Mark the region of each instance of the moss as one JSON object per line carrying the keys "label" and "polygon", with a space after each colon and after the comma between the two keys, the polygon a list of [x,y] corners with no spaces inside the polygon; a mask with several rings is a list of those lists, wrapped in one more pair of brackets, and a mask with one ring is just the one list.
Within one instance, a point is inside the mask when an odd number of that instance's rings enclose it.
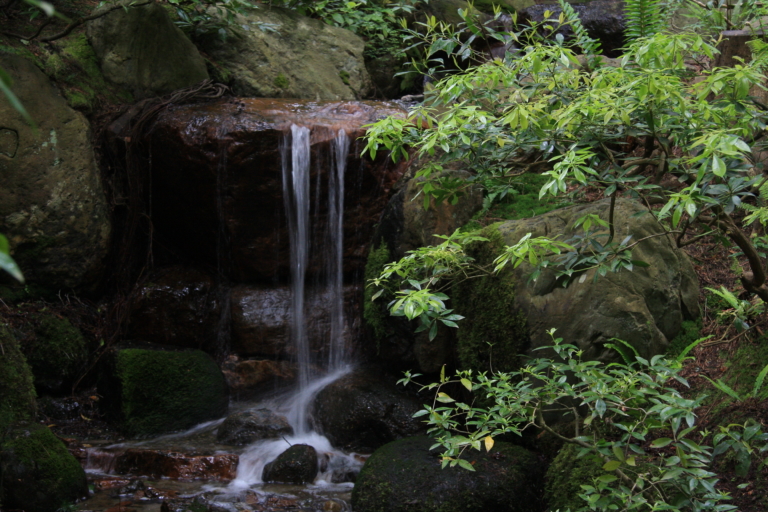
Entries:
{"label": "moss", "polygon": [[34,339],[25,349],[29,363],[35,378],[35,385],[39,391],[45,391],[54,393],[62,391],[73,382],[85,368],[88,358],[87,344],[81,332],[66,319],[58,317],[52,314],[41,314],[36,318],[37,324],[34,329]]}
{"label": "moss", "polygon": [[66,503],[71,503],[87,495],[87,483],[85,474],[79,463],[68,451],[62,442],[46,426],[31,424],[15,429],[0,446],[0,474],[2,486],[2,497],[4,505],[13,509],[22,509],[28,512],[52,512]]}
{"label": "moss", "polygon": [[391,334],[391,330],[388,326],[387,321],[389,315],[386,305],[386,301],[380,296],[376,301],[372,301],[372,297],[378,291],[372,287],[367,286],[370,280],[380,275],[386,264],[392,261],[387,245],[382,238],[381,244],[378,249],[372,249],[369,253],[366,264],[364,273],[366,286],[364,294],[364,308],[363,315],[367,325],[373,329],[374,337],[377,347],[377,353],[379,352],[381,343],[387,336]]}
{"label": "moss", "polygon": [[694,321],[685,321],[682,323],[680,332],[670,341],[666,352],[669,357],[676,357],[682,353],[688,346],[700,338],[702,323],[701,318]]}
{"label": "moss", "polygon": [[573,444],[565,444],[551,464],[547,471],[546,477],[545,498],[551,510],[578,510],[585,506],[585,502],[577,495],[582,491],[580,486],[591,484],[593,479],[606,473],[602,468],[603,462],[594,455],[587,455],[577,459],[579,448]]}
{"label": "moss", "polygon": [[[457,353],[461,369],[511,371],[519,369],[519,356],[527,347],[530,339],[528,334],[526,315],[515,306],[515,281],[512,273],[504,270],[501,274],[463,281],[454,286],[451,295],[453,299],[456,312],[466,318],[460,322],[457,332]],[[467,248],[469,254],[481,265],[489,265],[501,251],[504,245],[503,238],[495,227],[489,226],[480,233],[489,239],[489,243],[476,243]]]}
{"label": "moss", "polygon": [[350,75],[347,71],[343,70],[339,72],[339,76],[343,83],[348,86],[350,85]]}
{"label": "moss", "polygon": [[281,89],[286,89],[289,87],[290,83],[288,79],[284,74],[280,73],[274,78],[273,82],[274,86]]}
{"label": "moss", "polygon": [[6,326],[0,324],[0,438],[10,425],[15,422],[33,419],[36,407],[35,394],[32,373],[20,349],[18,342]]}
{"label": "moss", "polygon": [[226,385],[222,374],[215,362],[202,351],[167,351],[140,349],[121,349],[116,354],[116,374],[120,382],[120,403],[126,433],[135,436],[150,435],[189,428],[201,422],[218,418],[226,414],[228,402]]}

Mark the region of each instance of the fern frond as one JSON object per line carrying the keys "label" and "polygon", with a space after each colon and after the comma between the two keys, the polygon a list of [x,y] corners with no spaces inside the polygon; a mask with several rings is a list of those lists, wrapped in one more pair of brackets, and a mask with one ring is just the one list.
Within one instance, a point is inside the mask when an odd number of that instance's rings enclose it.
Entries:
{"label": "fern frond", "polygon": [[637,39],[651,36],[661,31],[665,24],[664,5],[662,0],[625,0],[624,12],[626,25],[625,32],[626,40],[628,44]]}
{"label": "fern frond", "polygon": [[599,41],[589,36],[578,15],[569,3],[564,0],[557,0],[563,12],[565,23],[570,25],[575,36],[575,42],[582,50],[585,55],[599,55],[601,51]]}

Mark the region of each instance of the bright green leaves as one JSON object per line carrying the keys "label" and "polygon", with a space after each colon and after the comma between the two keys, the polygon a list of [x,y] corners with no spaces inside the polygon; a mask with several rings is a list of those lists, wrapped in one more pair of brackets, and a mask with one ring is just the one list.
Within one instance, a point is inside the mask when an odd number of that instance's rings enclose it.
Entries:
{"label": "bright green leaves", "polygon": [[[669,385],[673,379],[686,384],[678,374],[681,365],[657,355],[649,361],[641,357],[631,366],[584,361],[578,348],[555,338],[553,347],[544,347],[558,355],[553,359],[532,359],[527,366],[515,372],[478,373],[459,371],[450,379],[442,371],[440,381],[421,388],[434,391],[434,400],[413,416],[423,418],[437,442],[434,446],[443,448],[443,466],[458,466],[472,471],[471,465],[464,454],[468,450],[491,450],[494,436],[512,433],[520,435],[524,429],[534,427],[549,431],[543,412],[557,410],[570,413],[577,424],[583,419],[584,431],[561,428],[558,433],[579,447],[579,455],[598,458],[605,473],[597,476],[590,485],[583,485],[581,495],[587,508],[598,511],[621,510],[652,511],[669,510],[726,511],[734,508],[722,502],[729,498],[716,489],[717,477],[711,469],[716,456],[733,452],[740,472],[747,472],[756,453],[768,450],[768,436],[756,422],[722,427],[713,439],[713,448],[702,443],[709,433],[697,430],[694,412],[704,398],[689,400]],[[443,389],[458,384],[484,399],[485,407],[476,407],[474,401],[462,402],[448,395]],[[402,383],[413,381],[408,373]],[[602,437],[610,431],[610,439]]]}
{"label": "bright green leaves", "polygon": [[0,268],[8,273],[17,280],[24,283],[24,278],[21,271],[15,261],[11,258],[9,250],[9,244],[7,238],[0,233]]}
{"label": "bright green leaves", "polygon": [[495,270],[497,272],[504,268],[507,264],[511,264],[512,268],[516,268],[522,263],[526,261],[534,267],[543,262],[545,257],[554,254],[559,254],[564,250],[573,250],[573,247],[565,243],[544,237],[540,237],[532,238],[530,232],[524,236],[516,243],[511,246],[505,247],[504,252],[494,260]]}

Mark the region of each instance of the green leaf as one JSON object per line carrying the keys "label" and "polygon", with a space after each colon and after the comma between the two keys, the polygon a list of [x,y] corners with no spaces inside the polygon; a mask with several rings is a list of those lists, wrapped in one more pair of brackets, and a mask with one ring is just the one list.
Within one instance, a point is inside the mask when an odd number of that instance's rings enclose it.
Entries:
{"label": "green leaf", "polygon": [[652,448],[662,448],[667,446],[672,443],[673,440],[670,438],[663,437],[665,438],[659,438],[653,441],[650,446]]}
{"label": "green leaf", "polygon": [[475,470],[471,463],[463,459],[458,459],[458,465],[467,470],[471,471],[475,471]]}
{"label": "green leaf", "polygon": [[619,468],[622,464],[622,462],[617,460],[612,460],[607,462],[601,467],[606,471],[613,471]]}
{"label": "green leaf", "polygon": [[461,383],[467,390],[472,391],[472,382],[465,378],[462,378],[460,381]]}

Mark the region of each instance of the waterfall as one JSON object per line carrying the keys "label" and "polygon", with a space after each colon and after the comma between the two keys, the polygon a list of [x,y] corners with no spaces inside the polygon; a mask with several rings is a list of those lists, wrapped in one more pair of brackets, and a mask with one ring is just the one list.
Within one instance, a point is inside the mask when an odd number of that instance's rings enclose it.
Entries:
{"label": "waterfall", "polygon": [[344,350],[344,315],[343,274],[342,260],[343,256],[343,223],[344,201],[344,177],[349,146],[349,140],[344,129],[339,129],[333,144],[334,165],[329,171],[329,189],[328,193],[329,207],[329,239],[332,257],[327,260],[328,287],[331,297],[331,323],[328,362],[329,370],[337,370],[343,367],[346,362]]}
{"label": "waterfall", "polygon": [[[305,310],[307,271],[310,249],[314,251],[319,248],[310,248],[310,204],[311,200],[310,183],[310,132],[309,128],[292,125],[290,139],[286,136],[281,146],[284,202],[290,235],[290,249],[292,308],[291,337],[296,349],[298,369],[298,391],[291,403],[288,419],[298,435],[308,432],[307,409],[314,395],[328,383],[328,376],[318,381],[312,381],[311,366],[313,362],[307,330]],[[338,378],[348,362],[344,348],[344,326],[343,266],[342,262],[343,248],[344,177],[349,146],[349,140],[344,130],[340,129],[336,134],[332,145],[331,164],[328,170],[327,217],[327,227],[324,234],[321,248],[325,261],[324,295],[328,300],[329,311],[330,337],[327,341],[328,358],[324,369]],[[320,179],[318,174],[315,196],[315,202],[319,201]],[[315,203],[315,212],[319,211],[321,206]]]}

